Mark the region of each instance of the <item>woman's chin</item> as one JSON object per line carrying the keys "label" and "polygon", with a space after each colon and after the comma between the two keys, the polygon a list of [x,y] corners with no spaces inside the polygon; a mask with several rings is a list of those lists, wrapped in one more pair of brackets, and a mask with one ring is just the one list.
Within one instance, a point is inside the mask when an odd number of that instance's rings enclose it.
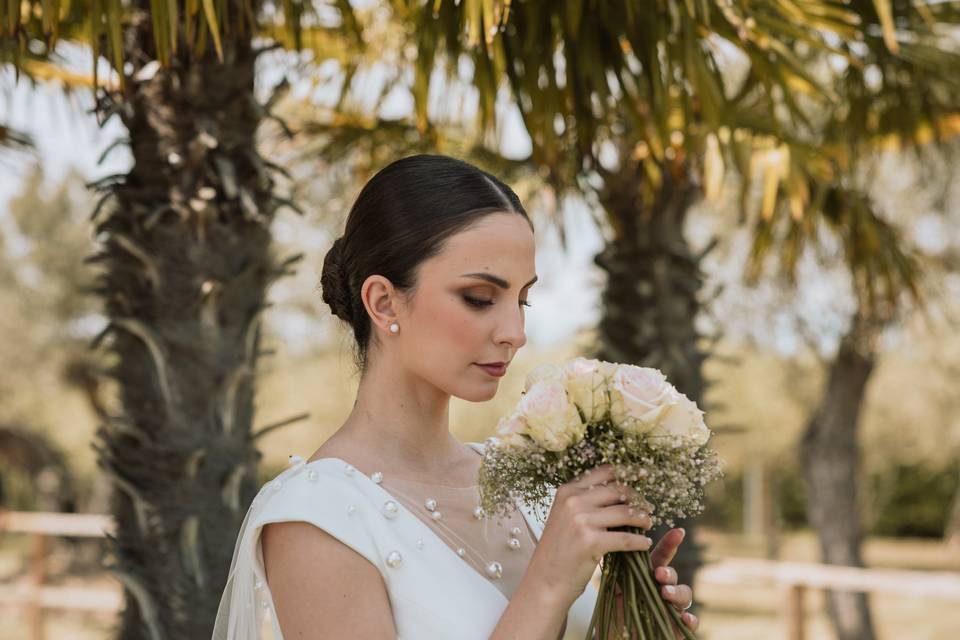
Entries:
{"label": "woman's chin", "polygon": [[498,381],[494,380],[487,384],[481,385],[471,385],[469,388],[465,389],[463,394],[453,394],[462,399],[471,402],[484,402],[490,400],[495,396],[498,389]]}

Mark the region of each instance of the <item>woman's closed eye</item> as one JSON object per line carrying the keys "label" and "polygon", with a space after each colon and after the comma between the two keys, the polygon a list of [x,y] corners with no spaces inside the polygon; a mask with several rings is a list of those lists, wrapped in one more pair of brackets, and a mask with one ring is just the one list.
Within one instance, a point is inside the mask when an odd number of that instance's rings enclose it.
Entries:
{"label": "woman's closed eye", "polygon": [[[475,297],[464,295],[463,298],[467,303],[475,307],[483,308],[491,305],[495,303],[491,300],[475,298]],[[526,300],[521,300],[520,304],[529,307],[533,306]]]}

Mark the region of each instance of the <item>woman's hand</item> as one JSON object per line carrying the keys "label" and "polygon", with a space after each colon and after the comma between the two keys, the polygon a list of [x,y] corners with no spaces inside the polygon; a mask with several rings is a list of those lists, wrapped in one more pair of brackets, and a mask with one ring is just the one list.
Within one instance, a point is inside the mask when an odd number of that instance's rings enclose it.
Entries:
{"label": "woman's hand", "polygon": [[692,589],[687,585],[677,583],[678,578],[676,570],[668,566],[670,562],[676,554],[677,550],[685,535],[684,528],[673,528],[663,535],[651,553],[651,559],[654,570],[654,577],[661,585],[661,596],[682,613],[681,618],[690,630],[695,631],[699,625],[698,617],[685,610],[693,603],[693,596]]}
{"label": "woman's hand", "polygon": [[563,606],[569,606],[581,595],[604,554],[614,551],[649,550],[653,543],[647,536],[627,531],[611,531],[607,528],[627,526],[649,529],[652,523],[648,512],[634,510],[629,503],[635,494],[632,489],[616,482],[612,466],[605,463],[585,473],[579,478],[560,485],[555,494],[546,523],[527,570],[529,577],[538,581],[542,588]]}

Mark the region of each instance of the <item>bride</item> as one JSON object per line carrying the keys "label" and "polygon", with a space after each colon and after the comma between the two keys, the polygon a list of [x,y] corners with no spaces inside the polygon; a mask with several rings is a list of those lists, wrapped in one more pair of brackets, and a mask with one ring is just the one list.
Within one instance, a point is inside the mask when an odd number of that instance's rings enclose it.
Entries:
{"label": "bride", "polygon": [[[623,504],[628,488],[618,485],[606,464],[556,489],[544,524],[522,501],[510,517],[486,518],[480,509],[477,477],[484,444],[459,442],[449,432],[449,402],[451,395],[477,403],[492,398],[509,363],[524,344],[524,306],[536,276],[533,226],[515,193],[497,178],[463,161],[439,155],[417,155],[397,160],[374,175],[359,193],[346,222],[345,231],[326,254],[321,279],[323,300],[352,328],[361,377],[354,407],[342,426],[307,459],[293,455],[290,466],[261,488],[248,510],[238,536],[213,635],[214,639],[295,638],[438,640],[584,639],[595,603],[599,560],[606,551],[649,549],[649,537],[608,528],[627,525],[650,529],[650,517]],[[671,529],[652,551],[663,598],[682,611],[691,606],[692,592],[668,565],[683,537],[683,529]],[[686,610],[681,619],[694,630],[698,619]]]}

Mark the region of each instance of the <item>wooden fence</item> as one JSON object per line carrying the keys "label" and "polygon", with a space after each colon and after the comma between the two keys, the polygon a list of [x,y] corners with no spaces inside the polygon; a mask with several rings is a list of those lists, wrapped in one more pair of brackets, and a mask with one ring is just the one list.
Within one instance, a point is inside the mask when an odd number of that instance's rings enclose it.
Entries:
{"label": "wooden fence", "polygon": [[30,536],[30,567],[27,580],[21,583],[9,584],[0,584],[0,605],[19,605],[26,608],[32,640],[42,640],[45,636],[44,629],[43,610],[50,608],[111,612],[119,610],[122,604],[122,592],[118,582],[116,589],[104,588],[81,588],[59,587],[44,584],[47,576],[47,558],[50,537],[104,537],[105,532],[114,532],[113,517],[104,515],[36,512],[13,512],[0,509],[0,534],[7,533],[26,534]]}
{"label": "wooden fence", "polygon": [[[790,640],[804,640],[804,596],[807,589],[825,589],[870,592],[889,592],[911,597],[931,597],[960,600],[960,575],[954,572],[938,572],[848,567],[811,563],[788,562],[747,558],[731,558],[702,567],[697,575],[697,581],[724,585],[773,584],[784,592],[783,618],[784,636]],[[28,512],[11,512],[0,509],[0,533],[29,534],[32,540],[29,579],[22,584],[0,585],[0,605],[20,605],[27,608],[33,640],[42,640],[44,636],[43,609],[51,608],[98,611],[118,611],[122,604],[122,593],[119,582],[115,588],[68,588],[45,585],[48,538],[55,536],[80,537],[103,537],[106,532],[114,532],[113,517],[101,515]]]}
{"label": "wooden fence", "polygon": [[784,637],[790,640],[802,640],[806,637],[804,607],[805,591],[809,589],[824,589],[873,593],[882,592],[894,593],[906,597],[929,597],[960,600],[960,574],[953,572],[939,572],[855,567],[746,558],[731,558],[704,566],[697,574],[697,580],[716,584],[737,585],[750,584],[773,584],[782,590],[784,597],[783,603]]}

